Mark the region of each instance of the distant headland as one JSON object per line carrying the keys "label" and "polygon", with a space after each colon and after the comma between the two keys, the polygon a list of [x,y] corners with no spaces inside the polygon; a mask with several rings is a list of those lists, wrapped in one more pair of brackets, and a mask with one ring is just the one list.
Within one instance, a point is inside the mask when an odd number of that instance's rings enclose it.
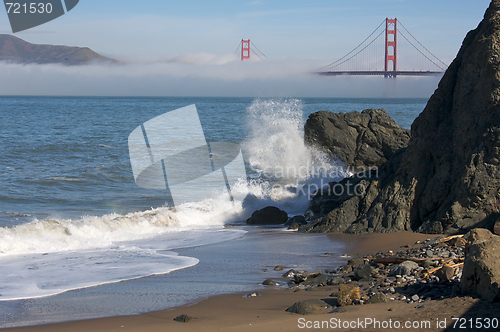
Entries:
{"label": "distant headland", "polygon": [[74,47],[58,45],[34,44],[25,41],[17,37],[6,34],[0,34],[0,61],[8,61],[16,63],[31,64],[50,64],[79,65],[88,64],[94,62],[100,62],[117,63],[117,61],[103,56],[86,47]]}

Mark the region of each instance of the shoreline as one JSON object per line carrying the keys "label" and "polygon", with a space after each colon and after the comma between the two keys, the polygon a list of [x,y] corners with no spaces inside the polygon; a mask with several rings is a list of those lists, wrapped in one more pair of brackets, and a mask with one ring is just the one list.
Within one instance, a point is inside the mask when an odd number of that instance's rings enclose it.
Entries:
{"label": "shoreline", "polygon": [[[261,295],[256,297],[244,297],[249,291],[202,297],[192,303],[164,310],[146,312],[142,314],[107,317],[31,326],[0,329],[4,331],[111,331],[117,330],[124,331],[158,331],[162,330],[187,331],[199,330],[210,331],[231,331],[243,329],[247,327],[261,331],[300,330],[298,318],[307,320],[338,319],[361,319],[370,317],[383,321],[387,319],[428,319],[437,312],[442,316],[432,318],[433,322],[440,319],[447,319],[447,324],[451,324],[451,315],[459,316],[466,313],[468,309],[480,305],[480,301],[467,297],[425,302],[426,308],[416,310],[415,304],[390,301],[386,303],[358,305],[345,307],[347,312],[327,315],[327,311],[305,316],[284,311],[296,301],[314,299],[331,299],[330,295],[336,288],[328,286],[298,291],[266,286],[263,291],[261,287],[252,287]],[[344,244],[343,253],[355,257],[361,255],[375,254],[380,251],[386,252],[402,250],[404,246],[419,247],[414,243],[438,236],[409,232],[381,233],[358,235],[335,233],[326,235],[331,241]],[[183,323],[172,320],[183,313],[193,317],[191,321]],[[324,252],[325,257],[331,253]],[[263,274],[262,282],[267,275]],[[454,314],[450,311],[452,307]]]}

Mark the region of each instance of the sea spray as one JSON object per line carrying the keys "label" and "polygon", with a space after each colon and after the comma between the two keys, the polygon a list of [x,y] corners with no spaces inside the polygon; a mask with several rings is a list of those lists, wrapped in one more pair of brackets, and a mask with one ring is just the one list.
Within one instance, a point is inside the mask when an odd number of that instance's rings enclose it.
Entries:
{"label": "sea spray", "polygon": [[308,146],[304,143],[303,116],[303,106],[302,101],[297,99],[265,100],[256,99],[247,110],[247,124],[249,128],[249,136],[243,144],[247,159],[254,176],[250,181],[250,194],[246,201],[250,203],[244,207],[262,208],[267,205],[272,205],[282,208],[290,214],[301,214],[306,210],[311,195],[331,181],[337,181],[349,175],[343,166],[341,162],[312,146]]}

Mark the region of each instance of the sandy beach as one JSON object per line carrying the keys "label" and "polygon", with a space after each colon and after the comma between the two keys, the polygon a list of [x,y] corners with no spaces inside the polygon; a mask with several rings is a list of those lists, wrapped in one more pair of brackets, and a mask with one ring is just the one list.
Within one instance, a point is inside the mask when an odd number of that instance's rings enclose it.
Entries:
{"label": "sandy beach", "polygon": [[[26,327],[3,329],[5,331],[187,331],[241,331],[248,330],[258,331],[333,330],[343,328],[342,324],[349,321],[351,331],[376,330],[394,330],[394,324],[409,324],[410,330],[444,330],[451,327],[456,323],[452,318],[467,317],[495,318],[500,308],[499,304],[491,304],[469,297],[457,297],[449,299],[428,301],[418,308],[415,303],[403,303],[399,301],[391,301],[387,303],[346,306],[346,312],[330,313],[331,309],[325,309],[311,315],[300,315],[284,311],[294,303],[302,300],[321,299],[333,304],[334,300],[329,295],[337,290],[336,286],[316,287],[309,291],[303,290],[297,291],[275,287],[267,287],[263,290],[258,289],[259,297],[244,297],[250,292],[242,292],[211,297],[196,303],[168,310],[156,311],[137,315],[119,316]],[[354,256],[401,250],[403,246],[419,247],[415,242],[436,237],[418,233],[403,232],[399,233],[375,234],[362,235],[329,234],[328,237],[344,244],[345,253]],[[183,314],[193,317],[189,322],[176,322],[173,318]]]}

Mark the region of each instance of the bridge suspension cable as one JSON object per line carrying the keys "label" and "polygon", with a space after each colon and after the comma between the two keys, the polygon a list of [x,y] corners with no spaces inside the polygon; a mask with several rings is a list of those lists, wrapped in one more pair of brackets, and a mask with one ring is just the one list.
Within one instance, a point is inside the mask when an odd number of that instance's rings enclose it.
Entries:
{"label": "bridge suspension cable", "polygon": [[[319,68],[317,73],[323,75],[383,75],[386,77],[395,77],[398,75],[434,75],[441,74],[448,66],[425,47],[396,19],[385,19],[373,32],[351,51],[339,59],[326,66]],[[398,35],[402,37],[407,43],[402,42],[397,39]],[[398,30],[398,25],[402,28]],[[385,38],[381,37],[385,34]]]}
{"label": "bridge suspension cable", "polygon": [[[377,28],[364,40],[350,52],[341,58],[323,67],[319,68],[319,70],[332,66],[336,65],[358,49],[360,47],[376,33],[379,29],[385,22],[385,20],[383,20]],[[364,47],[361,51],[362,51],[373,42],[373,40],[371,43]],[[360,53],[358,52],[353,56],[353,57]],[[379,35],[384,32],[383,30]],[[374,40],[379,36],[377,34],[377,36]]]}

